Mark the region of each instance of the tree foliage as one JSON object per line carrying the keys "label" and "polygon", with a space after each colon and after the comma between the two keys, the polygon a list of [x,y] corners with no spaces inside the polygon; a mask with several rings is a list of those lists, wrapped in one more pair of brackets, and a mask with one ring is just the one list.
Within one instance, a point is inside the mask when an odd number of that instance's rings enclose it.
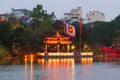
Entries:
{"label": "tree foliage", "polygon": [[[43,6],[39,4],[37,6],[32,9],[29,13],[31,14],[29,15],[31,19],[28,25],[29,26],[25,26],[21,24],[20,20],[11,15],[9,17],[7,22],[0,22],[0,43],[5,47],[7,48],[3,48],[9,50],[12,52],[14,47],[19,53],[21,55],[22,53],[33,52],[43,51],[44,45],[44,40],[46,36],[50,36],[54,34],[58,31],[60,34],[65,35],[64,30],[64,25],[63,21],[59,20],[54,21],[54,23],[52,22],[53,20],[53,16],[50,15],[52,14],[48,14],[46,10],[43,10]],[[82,31],[82,35],[80,35],[80,26],[79,22],[77,22],[71,23],[75,26],[76,32],[76,38],[70,40],[74,41],[73,42],[78,48],[78,50],[80,45],[81,45],[86,48],[84,45],[85,44],[86,44],[92,48],[94,52],[95,49],[93,49],[97,46],[101,45],[110,46],[113,44],[115,44],[116,48],[119,49],[118,47],[120,47],[120,15],[113,20],[109,22],[96,22],[87,24],[83,24]],[[96,48],[97,51],[100,48]],[[81,43],[79,46],[80,41]],[[81,41],[80,39],[81,37]]]}

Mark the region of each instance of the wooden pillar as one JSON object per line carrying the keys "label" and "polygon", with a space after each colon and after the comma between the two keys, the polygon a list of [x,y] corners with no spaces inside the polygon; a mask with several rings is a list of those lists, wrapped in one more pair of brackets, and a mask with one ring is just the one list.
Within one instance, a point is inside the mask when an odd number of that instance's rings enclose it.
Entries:
{"label": "wooden pillar", "polygon": [[69,53],[69,44],[67,44],[67,50]]}
{"label": "wooden pillar", "polygon": [[57,48],[57,52],[59,52],[59,49],[60,45],[58,43]]}
{"label": "wooden pillar", "polygon": [[47,54],[47,44],[45,44],[45,51]]}

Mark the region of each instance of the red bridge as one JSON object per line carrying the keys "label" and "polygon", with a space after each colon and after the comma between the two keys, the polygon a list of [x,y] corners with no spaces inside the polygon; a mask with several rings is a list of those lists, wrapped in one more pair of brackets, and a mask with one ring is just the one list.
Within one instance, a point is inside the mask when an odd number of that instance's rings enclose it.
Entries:
{"label": "red bridge", "polygon": [[120,51],[116,49],[112,48],[102,47],[101,48],[104,52],[104,56],[103,54],[104,58],[104,59],[109,58],[120,58]]}

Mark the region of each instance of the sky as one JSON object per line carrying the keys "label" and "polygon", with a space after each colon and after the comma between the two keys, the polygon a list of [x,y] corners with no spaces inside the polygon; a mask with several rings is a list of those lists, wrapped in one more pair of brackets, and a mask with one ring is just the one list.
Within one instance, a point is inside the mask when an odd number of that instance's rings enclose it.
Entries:
{"label": "sky", "polygon": [[46,11],[50,14],[55,11],[55,16],[58,18],[56,19],[61,19],[64,15],[64,13],[68,13],[73,9],[77,9],[75,8],[80,7],[82,8],[82,12],[83,18],[85,18],[87,13],[90,11],[97,11],[101,12],[105,14],[105,19],[106,21],[110,21],[114,19],[120,14],[120,0],[0,0],[0,14],[4,13],[8,13],[11,12],[11,8],[18,9],[25,9],[23,8],[30,10],[31,10],[35,7],[36,7],[37,4],[39,4],[43,5],[43,9],[46,10],[48,10]]}

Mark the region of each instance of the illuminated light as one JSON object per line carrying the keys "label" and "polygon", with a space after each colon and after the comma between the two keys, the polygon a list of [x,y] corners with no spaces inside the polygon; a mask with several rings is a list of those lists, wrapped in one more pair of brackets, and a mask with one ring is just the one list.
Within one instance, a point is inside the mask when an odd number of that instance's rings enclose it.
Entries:
{"label": "illuminated light", "polygon": [[93,54],[93,52],[81,52],[81,55],[84,56],[92,56]]}
{"label": "illuminated light", "polygon": [[24,70],[25,74],[24,75],[24,80],[27,80],[27,57],[24,58],[25,62],[25,63],[24,67],[25,65]]}
{"label": "illuminated light", "polygon": [[43,56],[46,54],[42,53],[40,54]]}
{"label": "illuminated light", "polygon": [[24,58],[26,64],[27,61],[27,57]]}
{"label": "illuminated light", "polygon": [[93,55],[92,51],[90,54],[91,55]]}
{"label": "illuminated light", "polygon": [[23,56],[26,58],[29,56],[25,55]]}
{"label": "illuminated light", "polygon": [[73,44],[71,48],[72,49],[74,49],[75,48]]}
{"label": "illuminated light", "polygon": [[93,60],[93,58],[82,58],[81,60],[82,64],[92,64]]}
{"label": "illuminated light", "polygon": [[43,64],[45,61],[45,59],[39,59],[37,60],[38,64]]}
{"label": "illuminated light", "polygon": [[33,80],[33,58],[31,56],[31,60],[30,69],[30,80]]}
{"label": "illuminated light", "polygon": [[75,53],[71,53],[71,56],[75,55],[73,54]]}
{"label": "illuminated light", "polygon": [[54,53],[48,53],[48,56],[73,56],[75,54],[73,53],[56,53],[52,52]]}
{"label": "illuminated light", "polygon": [[[54,53],[50,52],[52,53],[48,53],[48,56],[74,56],[74,53],[70,52],[72,53],[67,52],[67,53],[62,52],[64,53],[60,52],[61,53],[54,52],[56,53],[52,52]],[[44,53],[39,53],[36,55],[40,56],[44,56],[46,54]],[[83,54],[82,52],[81,55],[85,55],[85,53]]]}
{"label": "illuminated light", "polygon": [[31,54],[30,57],[33,58],[34,56],[35,55]]}
{"label": "illuminated light", "polygon": [[37,53],[38,56],[45,56],[45,53]]}

